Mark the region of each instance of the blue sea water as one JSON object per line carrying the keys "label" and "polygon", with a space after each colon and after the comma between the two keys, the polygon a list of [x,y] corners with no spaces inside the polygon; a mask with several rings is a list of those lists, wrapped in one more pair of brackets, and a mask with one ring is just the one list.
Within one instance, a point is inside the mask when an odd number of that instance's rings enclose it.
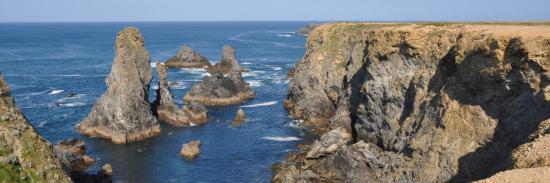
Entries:
{"label": "blue sea water", "polygon": [[[12,90],[12,94],[24,113],[41,135],[53,143],[72,137],[80,138],[86,142],[88,154],[96,159],[96,164],[91,171],[96,172],[104,162],[113,165],[115,182],[269,182],[272,175],[271,164],[283,161],[288,152],[296,149],[297,144],[311,141],[313,137],[308,131],[297,126],[295,121],[289,117],[282,104],[287,92],[287,71],[303,56],[305,38],[295,33],[306,22],[181,22],[176,23],[0,23],[0,69]],[[86,137],[76,132],[75,127],[91,110],[94,103],[105,90],[105,79],[110,71],[114,55],[114,41],[116,32],[127,26],[134,26],[140,29],[153,62],[157,60],[163,61],[174,55],[182,44],[186,44],[213,62],[220,60],[222,45],[227,44],[236,48],[236,57],[242,65],[251,71],[244,74],[245,80],[250,83],[257,94],[256,98],[235,106],[219,107],[209,107],[209,123],[201,126],[178,128],[163,124],[161,135],[142,141],[125,145],[115,145],[105,140]],[[205,71],[200,69],[170,69],[168,78],[178,105],[183,105],[182,98],[195,82],[205,76]],[[200,157],[192,162],[178,156],[183,143],[197,139],[202,142]],[[247,117],[246,123],[235,128],[231,127],[231,123],[239,107],[243,107]],[[150,103],[154,98],[157,78],[155,69],[151,90]],[[78,94],[70,97],[69,92]]]}

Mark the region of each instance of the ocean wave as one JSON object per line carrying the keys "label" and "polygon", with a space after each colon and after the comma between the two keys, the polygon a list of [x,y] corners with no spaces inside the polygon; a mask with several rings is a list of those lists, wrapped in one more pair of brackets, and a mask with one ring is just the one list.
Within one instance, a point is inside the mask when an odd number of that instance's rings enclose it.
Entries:
{"label": "ocean wave", "polygon": [[292,37],[292,35],[288,34],[277,34],[277,37]]}
{"label": "ocean wave", "polygon": [[246,72],[242,73],[242,76],[245,77],[252,77],[257,76],[257,74],[253,72]]}
{"label": "ocean wave", "polygon": [[48,122],[48,120],[46,120],[41,122],[36,126],[39,128],[41,128],[45,126]]}
{"label": "ocean wave", "polygon": [[169,80],[168,84],[171,89],[185,89],[186,87],[184,82],[180,81],[172,81],[170,82]]}
{"label": "ocean wave", "polygon": [[287,125],[293,128],[304,129],[305,127],[304,128],[303,123],[304,121],[300,119],[295,119],[293,120]]}
{"label": "ocean wave", "polygon": [[276,66],[271,69],[277,71],[282,70],[282,67]]}
{"label": "ocean wave", "polygon": [[272,141],[286,142],[291,141],[297,141],[302,139],[297,137],[291,136],[285,136],[287,137],[279,136],[266,136],[261,138],[264,139]]}
{"label": "ocean wave", "polygon": [[255,87],[259,87],[263,85],[261,82],[262,81],[255,80],[251,80],[247,82],[251,85],[249,86]]}
{"label": "ocean wave", "polygon": [[48,93],[49,95],[53,95],[58,94],[63,92],[65,90],[53,90]]}
{"label": "ocean wave", "polygon": [[79,107],[87,105],[85,104],[87,103],[79,102],[73,102],[69,103],[56,103],[57,106],[61,107],[65,107],[69,108],[74,107]]}
{"label": "ocean wave", "polygon": [[274,105],[278,103],[277,101],[269,101],[271,102],[266,102],[254,104],[242,106],[240,107],[246,108],[259,107],[263,106],[267,106]]}
{"label": "ocean wave", "polygon": [[95,75],[89,76],[78,74],[71,74],[53,75],[41,75],[23,74],[6,74],[3,76],[20,77],[105,77],[108,75]]}
{"label": "ocean wave", "polygon": [[[151,62],[150,65],[152,68],[156,68],[156,62]],[[161,64],[162,64],[162,63],[161,62]]]}
{"label": "ocean wave", "polygon": [[253,63],[249,62],[242,62],[241,65],[251,65]]}

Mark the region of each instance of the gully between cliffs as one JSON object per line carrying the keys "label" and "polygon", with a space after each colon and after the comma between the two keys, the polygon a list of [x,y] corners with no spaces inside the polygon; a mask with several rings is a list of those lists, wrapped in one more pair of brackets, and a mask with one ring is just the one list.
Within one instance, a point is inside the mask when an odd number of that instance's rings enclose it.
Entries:
{"label": "gully between cliffs", "polygon": [[[403,181],[426,182],[461,182],[484,179],[502,170],[546,166],[550,163],[540,163],[525,167],[517,166],[521,154],[517,149],[544,134],[533,137],[534,132],[543,128],[542,122],[550,117],[550,74],[547,67],[550,62],[550,26],[540,25],[498,25],[480,24],[474,25],[456,24],[444,25],[410,24],[343,23],[319,26],[309,34],[305,56],[298,62],[290,73],[289,93],[284,104],[291,115],[304,120],[304,125],[314,128],[321,134],[341,127],[353,136],[346,145],[335,145],[322,157],[308,158],[304,155],[313,147],[306,145],[298,152],[289,155],[288,161],[274,166],[273,182],[285,182],[306,181],[310,182],[329,181],[359,182],[374,181],[388,182]],[[323,135],[317,144],[330,144],[328,135]]]}

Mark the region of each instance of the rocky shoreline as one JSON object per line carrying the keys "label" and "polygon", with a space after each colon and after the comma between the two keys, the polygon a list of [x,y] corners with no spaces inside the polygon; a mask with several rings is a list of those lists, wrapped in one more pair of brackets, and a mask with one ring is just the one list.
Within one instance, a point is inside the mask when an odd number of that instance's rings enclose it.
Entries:
{"label": "rocky shoreline", "polygon": [[[527,25],[461,24],[435,25],[429,24],[355,23],[326,24],[316,28],[309,34],[305,55],[290,72],[289,94],[284,104],[291,115],[304,121],[305,125],[313,128],[325,136],[337,129],[343,129],[353,137],[348,140],[326,140],[323,146],[305,144],[298,152],[290,154],[286,162],[274,166],[273,182],[466,182],[483,179],[503,170],[550,166],[546,161],[548,157],[540,154],[544,150],[538,150],[538,156],[521,150],[523,146],[542,147],[530,144],[529,136],[537,136],[535,142],[544,144],[545,135],[534,133],[537,129],[549,130],[543,121],[550,117],[548,92],[550,87],[547,65],[550,61],[550,27],[543,25]],[[524,166],[520,157],[528,159]],[[330,152],[318,155],[314,152]]]}

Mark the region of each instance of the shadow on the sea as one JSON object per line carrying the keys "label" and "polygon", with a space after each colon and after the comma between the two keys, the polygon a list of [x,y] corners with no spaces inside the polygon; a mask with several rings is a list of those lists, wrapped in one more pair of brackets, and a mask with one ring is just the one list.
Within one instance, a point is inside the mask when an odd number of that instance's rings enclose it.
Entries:
{"label": "shadow on the sea", "polygon": [[[438,66],[435,76],[431,80],[429,86],[431,92],[437,93],[432,102],[437,102],[442,100],[443,91],[452,99],[464,105],[480,106],[487,115],[496,120],[497,124],[492,137],[492,141],[465,155],[459,159],[459,165],[457,174],[451,178],[448,182],[468,182],[489,177],[499,171],[508,169],[512,166],[511,157],[512,150],[527,140],[528,136],[536,130],[540,122],[550,117],[550,105],[544,101],[543,90],[536,92],[527,81],[533,76],[540,75],[540,89],[550,84],[550,80],[545,76],[541,67],[527,60],[527,53],[522,48],[520,39],[513,39],[507,47],[503,61],[499,61],[493,56],[485,54],[480,50],[467,53],[464,59],[456,60],[459,54],[458,47],[452,48],[448,55],[444,57]],[[510,64],[513,68],[504,75],[498,75],[504,71],[486,72],[486,68],[502,68],[500,64]],[[440,129],[442,124],[436,124]]]}

